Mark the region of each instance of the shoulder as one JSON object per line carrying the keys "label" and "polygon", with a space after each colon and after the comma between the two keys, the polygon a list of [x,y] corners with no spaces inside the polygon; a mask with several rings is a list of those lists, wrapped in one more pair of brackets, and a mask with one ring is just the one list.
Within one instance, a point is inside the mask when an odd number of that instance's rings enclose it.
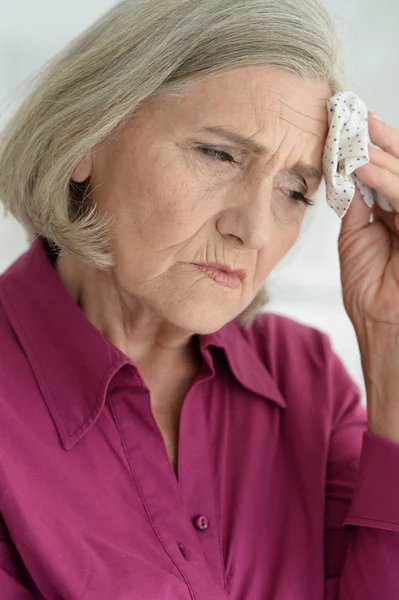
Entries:
{"label": "shoulder", "polygon": [[333,352],[330,338],[328,334],[312,326],[300,322],[292,318],[274,313],[260,313],[256,318],[253,324],[247,329],[239,327],[240,334],[244,336],[262,360],[269,368],[270,372],[276,372],[279,366],[295,363],[298,368],[304,369],[309,372],[323,368],[329,360]]}
{"label": "shoulder", "polygon": [[[6,312],[1,301],[1,294],[0,296],[0,352],[2,367],[0,370],[0,374],[5,374],[11,362],[15,357],[15,352],[20,353],[22,350]],[[1,279],[0,281],[0,287],[1,285]]]}
{"label": "shoulder", "polygon": [[32,372],[24,350],[19,339],[14,330],[3,305],[0,298],[0,354],[1,358],[0,377],[0,407],[1,411],[5,410],[14,404],[16,398],[24,396],[25,388],[25,384],[32,379]]}
{"label": "shoulder", "polygon": [[317,328],[299,322],[291,318],[273,313],[261,313],[247,330],[239,326],[237,334],[244,336],[272,377],[288,404],[292,407],[297,406],[302,410],[307,407],[313,412],[315,406],[321,407],[325,417],[330,418],[348,398],[360,398],[360,389],[349,373],[343,362],[334,350],[329,335]]}

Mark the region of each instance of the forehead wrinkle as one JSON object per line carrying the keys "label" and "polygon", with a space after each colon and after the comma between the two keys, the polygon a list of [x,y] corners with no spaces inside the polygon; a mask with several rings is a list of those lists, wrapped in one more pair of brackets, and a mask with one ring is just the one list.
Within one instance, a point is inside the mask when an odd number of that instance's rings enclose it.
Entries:
{"label": "forehead wrinkle", "polygon": [[312,136],[318,137],[316,133],[313,132],[308,130],[309,129],[304,129],[298,125],[293,123],[287,119],[281,116],[281,120],[282,120],[290,125],[292,125],[307,134],[314,135]]}
{"label": "forehead wrinkle", "polygon": [[[269,174],[277,172],[273,175],[283,177],[284,179],[293,178],[299,181],[305,180],[305,184],[307,185],[307,180],[312,180],[320,184],[323,177],[323,173],[321,169],[309,163],[304,162],[299,157],[291,167],[286,166],[289,160],[288,157],[284,159],[285,166],[282,167],[282,170],[277,171],[282,159],[282,157],[280,146],[267,160],[266,169]],[[295,149],[291,149],[290,154],[295,151]]]}
{"label": "forehead wrinkle", "polygon": [[[281,104],[287,108],[290,111],[303,118],[307,118],[317,123],[321,123],[327,127],[328,123],[327,122],[327,109],[324,110],[325,119],[311,116],[305,113],[303,113],[286,103],[281,100]],[[281,119],[289,124],[294,126],[303,131],[314,136],[318,137],[318,134],[314,132],[309,128],[305,128],[305,129],[298,124],[292,122],[288,118],[283,116],[282,111],[280,115]]]}
{"label": "forehead wrinkle", "polygon": [[[318,137],[317,133],[311,131],[311,128],[304,128],[299,125],[291,121],[287,115],[290,112],[294,113],[294,118],[297,114],[302,119],[310,119],[311,122],[323,124],[327,129],[328,125],[327,104],[327,99],[318,98],[314,99],[314,108],[317,112],[318,116],[314,116],[304,113],[292,106],[292,103],[287,102],[287,94],[285,90],[281,90],[277,88],[273,88],[272,90],[277,106],[273,106],[269,111],[276,113],[279,118],[290,125],[292,125],[303,131],[312,135]],[[306,102],[304,98],[297,94],[294,88],[293,95],[300,101]],[[307,102],[313,99],[310,95],[306,99]],[[321,104],[323,101],[323,107]]]}
{"label": "forehead wrinkle", "polygon": [[[304,128],[297,124],[292,122],[287,118],[283,116],[282,111],[279,111],[271,109],[268,111],[276,113],[277,118],[291,126],[293,126],[307,134],[309,134],[317,138],[319,137],[318,134],[306,128]],[[254,136],[258,133],[264,129],[260,124],[260,120],[258,117],[257,122],[258,126]],[[308,116],[293,109],[292,110],[303,117],[306,117]],[[308,117],[312,119],[321,123],[325,122],[321,119],[317,119],[312,117]],[[284,105],[289,108],[291,108],[287,105]]]}
{"label": "forehead wrinkle", "polygon": [[[293,107],[282,100],[281,99],[281,104],[282,104],[290,110],[304,117],[317,121],[321,123],[326,123],[326,119],[319,118],[311,116],[305,113],[303,113]],[[324,112],[326,116],[327,114],[327,99],[325,102],[325,108]],[[320,108],[320,112],[321,111],[323,110],[321,106],[316,108]]]}

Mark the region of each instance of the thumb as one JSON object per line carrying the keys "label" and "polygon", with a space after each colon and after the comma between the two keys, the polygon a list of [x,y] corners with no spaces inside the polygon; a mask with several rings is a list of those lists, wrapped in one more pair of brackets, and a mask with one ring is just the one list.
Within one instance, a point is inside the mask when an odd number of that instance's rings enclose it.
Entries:
{"label": "thumb", "polygon": [[355,184],[355,193],[350,205],[343,218],[339,237],[344,236],[348,233],[352,233],[358,230],[360,230],[368,226],[370,222],[370,218],[373,212],[373,207],[370,207],[366,204],[356,183]]}

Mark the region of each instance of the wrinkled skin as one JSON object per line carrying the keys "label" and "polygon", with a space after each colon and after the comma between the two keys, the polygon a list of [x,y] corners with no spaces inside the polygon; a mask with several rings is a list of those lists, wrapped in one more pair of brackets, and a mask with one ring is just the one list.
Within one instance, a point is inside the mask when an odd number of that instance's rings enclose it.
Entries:
{"label": "wrinkled skin", "polygon": [[[192,333],[212,333],[234,318],[249,305],[268,275],[297,239],[307,206],[291,194],[299,191],[309,199],[319,187],[320,179],[315,176],[302,178],[288,173],[299,160],[321,171],[323,150],[328,129],[326,101],[332,94],[327,84],[308,81],[270,65],[241,67],[200,80],[182,97],[154,98],[138,111],[123,129],[81,160],[72,176],[77,183],[91,177],[92,196],[101,210],[114,216],[118,233],[112,243],[117,265],[109,272],[99,272],[77,263],[68,255],[58,262],[57,270],[70,293],[96,327],[117,346],[135,360],[148,361],[166,370],[189,355]],[[247,277],[238,289],[229,289],[214,282],[190,262],[219,262],[247,270]],[[201,131],[214,125],[235,131],[267,148],[267,153],[257,154],[217,134]],[[198,145],[210,145],[230,156],[200,151]]]}

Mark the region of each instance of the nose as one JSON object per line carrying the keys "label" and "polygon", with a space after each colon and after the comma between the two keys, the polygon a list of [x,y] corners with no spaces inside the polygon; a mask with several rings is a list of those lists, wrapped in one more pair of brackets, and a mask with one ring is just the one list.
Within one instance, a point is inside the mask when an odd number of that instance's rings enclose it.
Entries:
{"label": "nose", "polygon": [[272,209],[273,185],[272,181],[268,180],[247,187],[244,194],[240,192],[240,197],[232,200],[232,205],[219,217],[217,225],[218,231],[224,235],[233,235],[241,240],[242,246],[251,249],[261,250],[269,243],[274,223],[274,219]]}

